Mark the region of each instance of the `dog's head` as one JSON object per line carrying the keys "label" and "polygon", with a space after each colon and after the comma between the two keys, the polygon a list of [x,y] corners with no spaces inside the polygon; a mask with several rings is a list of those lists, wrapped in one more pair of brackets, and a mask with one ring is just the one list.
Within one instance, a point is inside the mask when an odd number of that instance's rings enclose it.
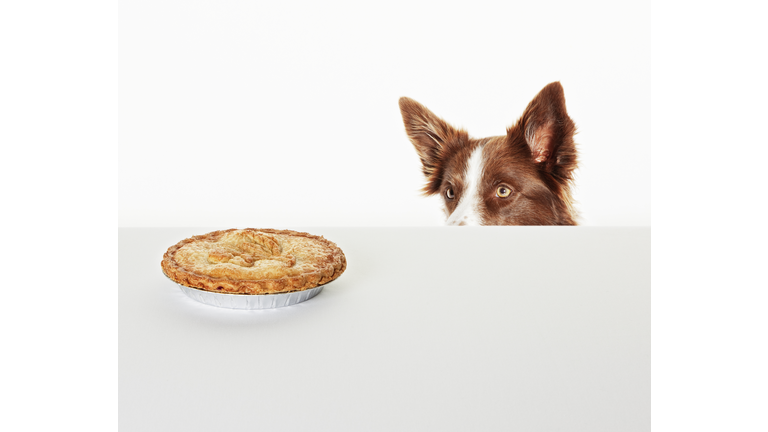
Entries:
{"label": "dog's head", "polygon": [[575,225],[577,216],[573,207],[570,188],[577,163],[577,153],[573,137],[577,128],[566,112],[563,89],[558,81],[545,86],[530,103],[517,123],[508,128],[505,136],[478,139],[470,138],[466,131],[454,128],[414,100],[403,97],[399,103],[406,131],[420,158],[427,182],[423,190],[427,195],[440,194],[443,199],[448,225]]}

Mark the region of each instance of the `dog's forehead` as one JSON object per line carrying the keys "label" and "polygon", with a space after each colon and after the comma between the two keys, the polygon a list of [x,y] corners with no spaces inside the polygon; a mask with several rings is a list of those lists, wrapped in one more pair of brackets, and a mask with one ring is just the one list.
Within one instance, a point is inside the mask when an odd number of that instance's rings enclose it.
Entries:
{"label": "dog's forehead", "polygon": [[515,157],[505,137],[491,137],[479,141],[483,148],[483,154],[485,159],[490,160],[495,160],[502,159],[519,162],[518,158]]}
{"label": "dog's forehead", "polygon": [[530,154],[525,152],[511,148],[503,137],[490,138],[483,146],[484,177],[489,178],[507,177],[520,178],[536,178],[536,168],[531,161]]}
{"label": "dog's forehead", "polygon": [[468,176],[473,175],[479,183],[496,183],[500,181],[513,182],[516,178],[520,181],[536,178],[536,168],[530,160],[530,154],[511,148],[505,136],[499,136],[477,139],[470,139],[454,151],[451,157],[444,162],[443,179],[460,188],[465,187],[470,180]]}
{"label": "dog's forehead", "polygon": [[451,157],[445,162],[445,178],[449,181],[454,182],[465,182],[467,170],[469,169],[469,161],[471,157],[481,146],[483,140],[470,139],[454,151]]}

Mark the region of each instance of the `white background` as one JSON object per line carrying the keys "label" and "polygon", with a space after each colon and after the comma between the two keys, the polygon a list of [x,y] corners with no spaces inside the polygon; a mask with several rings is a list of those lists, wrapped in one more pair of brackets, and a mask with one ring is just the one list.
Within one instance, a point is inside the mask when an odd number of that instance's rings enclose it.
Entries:
{"label": "white background", "polygon": [[575,195],[584,225],[650,225],[650,8],[648,2],[471,2],[388,2],[375,7],[349,1],[314,2],[176,1],[126,1],[120,6],[119,73],[119,226],[413,226],[441,224],[436,198],[425,199],[419,192],[424,183],[416,153],[406,137],[397,103],[400,96],[411,96],[457,127],[464,127],[475,137],[503,135],[541,88],[554,80],[564,84],[568,111],[580,130],[576,138],[582,158]]}

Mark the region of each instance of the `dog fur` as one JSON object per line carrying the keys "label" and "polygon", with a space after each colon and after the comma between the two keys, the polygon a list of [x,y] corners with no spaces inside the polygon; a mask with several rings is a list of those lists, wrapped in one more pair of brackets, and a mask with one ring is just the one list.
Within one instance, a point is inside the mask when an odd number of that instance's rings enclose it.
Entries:
{"label": "dog fur", "polygon": [[574,172],[578,162],[576,145],[573,139],[577,128],[567,113],[563,88],[558,81],[544,87],[529,104],[518,121],[507,129],[506,135],[479,139],[471,138],[466,131],[453,127],[414,100],[404,97],[398,101],[408,137],[417,151],[427,183],[422,190],[427,195],[442,194],[448,225],[576,225],[578,214],[574,208],[571,190]]}

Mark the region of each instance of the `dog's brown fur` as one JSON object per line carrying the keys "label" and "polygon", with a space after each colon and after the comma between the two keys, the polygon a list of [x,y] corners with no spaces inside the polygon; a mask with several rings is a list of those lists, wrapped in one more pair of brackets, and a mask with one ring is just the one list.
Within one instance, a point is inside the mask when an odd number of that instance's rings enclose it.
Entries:
{"label": "dog's brown fur", "polygon": [[[463,189],[463,178],[469,156],[476,147],[483,145],[484,168],[479,190],[483,205],[479,208],[482,225],[576,225],[577,213],[574,208],[571,192],[573,173],[577,166],[577,150],[573,139],[577,127],[567,114],[563,89],[559,82],[553,82],[543,88],[529,104],[520,119],[507,130],[507,135],[480,139],[469,138],[467,131],[454,128],[414,100],[403,97],[399,103],[406,131],[421,160],[423,173],[428,181],[422,190],[427,196],[442,192],[447,214],[451,214],[457,205]],[[494,192],[500,184],[514,191],[509,197],[501,198]],[[450,188],[456,199],[449,199],[445,192]]]}

